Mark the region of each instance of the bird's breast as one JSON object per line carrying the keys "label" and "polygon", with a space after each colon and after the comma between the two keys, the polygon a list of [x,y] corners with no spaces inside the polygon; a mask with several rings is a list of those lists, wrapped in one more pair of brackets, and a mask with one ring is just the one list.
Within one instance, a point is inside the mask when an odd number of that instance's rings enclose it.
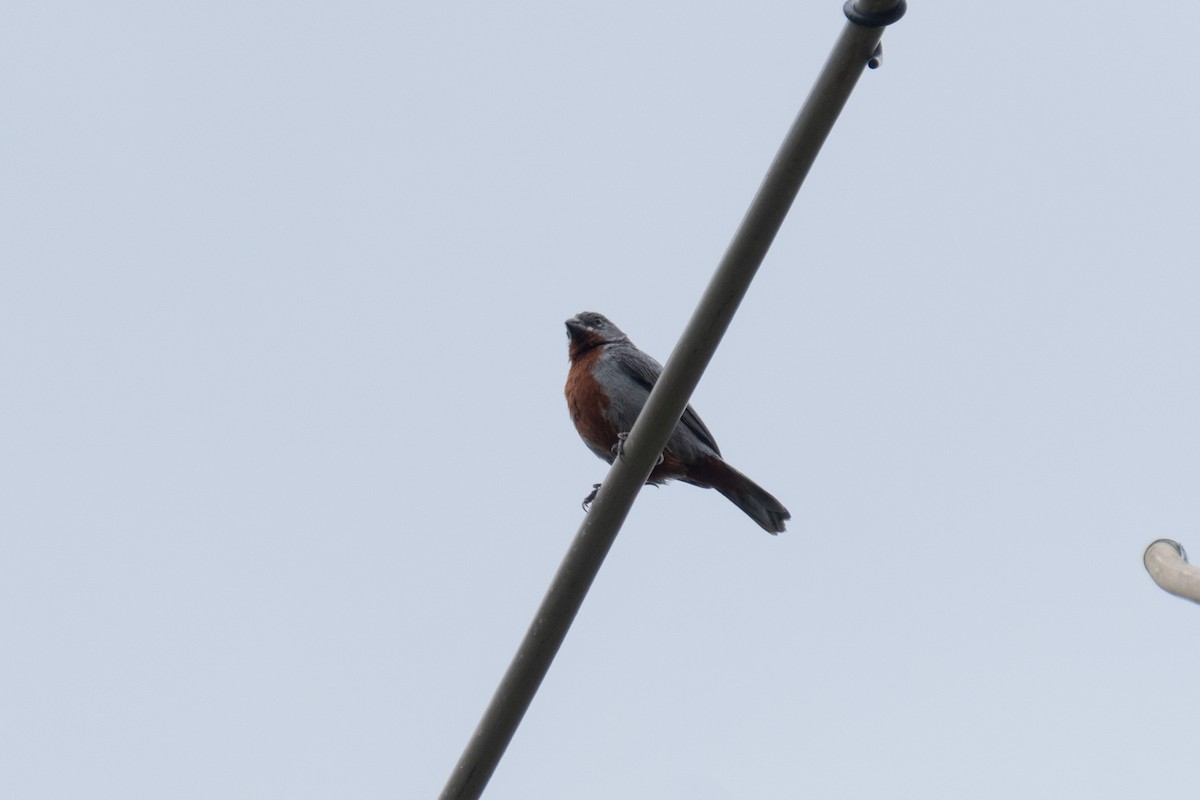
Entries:
{"label": "bird's breast", "polygon": [[605,412],[612,402],[594,374],[594,369],[602,353],[603,348],[595,348],[582,354],[572,362],[564,390],[571,417],[581,437],[597,452],[609,450],[616,442],[616,433]]}

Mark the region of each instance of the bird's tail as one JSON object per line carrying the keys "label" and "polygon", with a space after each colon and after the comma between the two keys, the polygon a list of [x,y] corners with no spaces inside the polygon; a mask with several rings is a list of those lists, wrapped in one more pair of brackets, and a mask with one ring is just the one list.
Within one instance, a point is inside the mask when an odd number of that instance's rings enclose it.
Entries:
{"label": "bird's tail", "polygon": [[687,480],[701,486],[711,486],[732,502],[764,529],[773,535],[785,530],[785,521],[790,519],[790,513],[777,499],[746,476],[718,458],[711,458],[689,469]]}

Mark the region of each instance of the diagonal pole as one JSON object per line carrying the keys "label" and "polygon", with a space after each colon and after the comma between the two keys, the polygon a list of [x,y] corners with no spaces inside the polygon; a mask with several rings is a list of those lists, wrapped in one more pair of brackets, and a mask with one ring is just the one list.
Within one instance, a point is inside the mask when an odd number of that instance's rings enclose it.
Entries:
{"label": "diagonal pole", "polygon": [[573,541],[509,667],[440,796],[442,800],[473,800],[481,795],[543,679],[635,499],[672,432],[794,200],[803,181],[865,66],[875,58],[884,27],[904,14],[905,0],[849,0],[844,8],[848,21],[787,136],[625,443],[623,457],[615,460]]}
{"label": "diagonal pole", "polygon": [[1170,539],[1158,539],[1151,543],[1144,552],[1144,565],[1153,580],[1165,591],[1200,604],[1200,568],[1188,563],[1186,554],[1182,545]]}

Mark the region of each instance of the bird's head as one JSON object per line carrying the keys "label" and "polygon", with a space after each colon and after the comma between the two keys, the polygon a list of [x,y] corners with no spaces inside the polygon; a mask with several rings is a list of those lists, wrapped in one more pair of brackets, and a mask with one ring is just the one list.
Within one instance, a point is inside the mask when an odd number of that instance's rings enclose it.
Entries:
{"label": "bird's head", "polygon": [[565,321],[570,344],[570,354],[572,359],[583,352],[602,345],[618,342],[628,342],[628,337],[614,324],[601,314],[594,312],[582,312]]}

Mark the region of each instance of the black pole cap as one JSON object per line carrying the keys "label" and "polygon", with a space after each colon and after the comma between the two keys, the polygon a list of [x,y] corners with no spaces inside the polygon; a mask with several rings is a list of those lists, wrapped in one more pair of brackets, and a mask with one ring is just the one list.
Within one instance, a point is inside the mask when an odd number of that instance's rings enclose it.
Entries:
{"label": "black pole cap", "polygon": [[847,0],[843,8],[845,15],[851,22],[864,27],[874,28],[887,26],[897,21],[903,17],[907,9],[907,0],[900,0],[895,7],[890,10],[882,12],[862,12],[856,6],[856,0]]}

